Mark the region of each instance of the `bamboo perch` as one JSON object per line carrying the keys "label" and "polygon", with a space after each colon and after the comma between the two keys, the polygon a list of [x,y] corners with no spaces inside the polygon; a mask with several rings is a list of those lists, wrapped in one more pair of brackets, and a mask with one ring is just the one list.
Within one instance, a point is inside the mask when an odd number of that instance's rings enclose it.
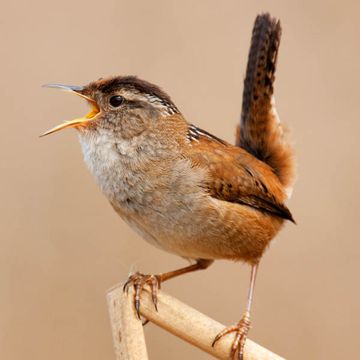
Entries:
{"label": "bamboo perch", "polygon": [[[134,311],[133,296],[126,296],[121,286],[117,286],[110,290],[107,295],[108,306],[111,323],[116,360],[146,360],[148,359],[142,323],[136,316]],[[133,288],[129,289],[129,294],[133,294]]]}
{"label": "bamboo perch", "polygon": [[[185,304],[161,291],[158,293],[158,313],[154,308],[149,290],[145,287],[141,297],[141,315],[155,324],[195,346],[219,359],[228,359],[231,345],[235,335],[230,334],[221,339],[214,347],[211,346],[212,342],[215,337],[225,326],[219,323]],[[117,286],[109,291],[107,295],[115,349],[117,360],[144,360],[148,359],[142,325],[136,315],[133,302],[134,296],[133,287],[129,288],[129,294],[127,295],[123,292],[121,286]],[[252,341],[248,339],[245,346],[244,360],[283,360],[284,359]]]}

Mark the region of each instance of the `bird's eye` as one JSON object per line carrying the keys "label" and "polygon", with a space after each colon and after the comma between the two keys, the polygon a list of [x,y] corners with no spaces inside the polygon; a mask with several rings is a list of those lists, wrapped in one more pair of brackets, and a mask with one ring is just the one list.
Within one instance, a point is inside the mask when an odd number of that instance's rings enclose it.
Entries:
{"label": "bird's eye", "polygon": [[111,105],[111,106],[116,107],[118,107],[123,103],[124,99],[122,96],[118,95],[114,96],[112,96],[109,101]]}

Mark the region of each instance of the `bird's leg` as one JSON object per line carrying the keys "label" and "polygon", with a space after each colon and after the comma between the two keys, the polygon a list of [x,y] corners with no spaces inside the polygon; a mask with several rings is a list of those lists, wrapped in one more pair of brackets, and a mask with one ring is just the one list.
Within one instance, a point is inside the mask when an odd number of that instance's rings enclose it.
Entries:
{"label": "bird's leg", "polygon": [[217,335],[213,341],[212,346],[214,346],[218,340],[224,336],[235,331],[236,335],[234,341],[232,345],[230,355],[230,359],[234,359],[238,350],[238,358],[241,360],[243,359],[244,352],[244,348],[248,333],[250,329],[250,316],[251,306],[253,298],[256,276],[258,264],[252,265],[251,272],[250,287],[249,285],[247,304],[246,310],[240,321],[236,325],[232,326],[226,328]]}
{"label": "bird's leg", "polygon": [[140,320],[140,299],[141,293],[145,285],[148,284],[150,287],[153,302],[156,310],[157,310],[157,297],[158,289],[160,289],[161,283],[172,278],[191,272],[198,270],[205,269],[210,266],[214,260],[198,259],[195,264],[165,273],[161,273],[156,275],[147,275],[137,272],[132,275],[130,275],[127,281],[124,285],[123,290],[127,291],[130,286],[133,285],[135,289],[135,307],[137,314]]}

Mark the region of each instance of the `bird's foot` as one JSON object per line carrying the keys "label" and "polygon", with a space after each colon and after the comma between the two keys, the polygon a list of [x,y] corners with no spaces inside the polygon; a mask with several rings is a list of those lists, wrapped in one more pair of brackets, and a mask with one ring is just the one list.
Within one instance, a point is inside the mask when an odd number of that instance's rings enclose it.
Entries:
{"label": "bird's foot", "polygon": [[241,319],[238,324],[226,328],[217,335],[213,341],[212,346],[213,346],[224,336],[235,331],[236,335],[234,341],[232,345],[230,354],[229,359],[234,360],[237,352],[238,354],[238,359],[243,360],[244,352],[244,348],[248,333],[250,329],[250,313],[246,312]]}
{"label": "bird's foot", "polygon": [[128,292],[129,287],[132,285],[134,286],[135,292],[134,300],[135,308],[138,317],[140,320],[140,299],[141,293],[145,285],[149,285],[150,287],[152,299],[156,311],[158,311],[157,306],[157,294],[161,284],[161,279],[159,275],[145,275],[139,272],[137,272],[131,275],[130,275],[123,287],[124,292]]}

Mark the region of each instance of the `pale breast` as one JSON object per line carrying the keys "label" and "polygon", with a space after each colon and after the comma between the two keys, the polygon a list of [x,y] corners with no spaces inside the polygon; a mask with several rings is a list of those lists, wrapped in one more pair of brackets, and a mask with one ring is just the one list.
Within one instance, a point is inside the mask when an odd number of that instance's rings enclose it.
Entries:
{"label": "pale breast", "polygon": [[113,138],[104,133],[96,137],[91,134],[80,134],[80,141],[85,161],[89,169],[94,176],[100,188],[120,216],[138,233],[146,240],[156,246],[179,255],[191,257],[189,251],[185,249],[183,242],[194,237],[206,225],[199,216],[206,200],[206,195],[202,187],[206,175],[204,170],[200,169],[193,170],[190,161],[180,157],[165,157],[161,154],[155,153],[153,149],[145,149],[147,159],[134,153],[135,143],[128,140],[121,142],[114,142]]}

